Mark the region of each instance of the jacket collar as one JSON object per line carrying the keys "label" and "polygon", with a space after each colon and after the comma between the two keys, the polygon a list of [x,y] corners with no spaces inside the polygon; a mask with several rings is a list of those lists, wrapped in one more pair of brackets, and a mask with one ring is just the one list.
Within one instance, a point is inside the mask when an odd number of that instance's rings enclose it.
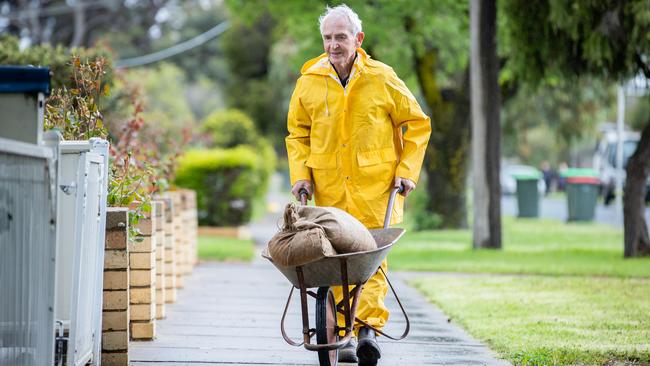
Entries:
{"label": "jacket collar", "polygon": [[[336,75],[336,72],[330,62],[325,52],[319,56],[306,62],[301,69],[301,73],[304,75],[323,75],[327,76],[332,74]],[[370,56],[361,48],[357,48],[357,56],[353,68],[358,72],[362,71],[370,58]]]}

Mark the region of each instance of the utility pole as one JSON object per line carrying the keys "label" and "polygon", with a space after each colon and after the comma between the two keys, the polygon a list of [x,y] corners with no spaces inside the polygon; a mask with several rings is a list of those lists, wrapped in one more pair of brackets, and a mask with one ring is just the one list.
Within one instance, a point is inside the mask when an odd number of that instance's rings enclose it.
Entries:
{"label": "utility pole", "polygon": [[623,147],[625,138],[624,133],[625,98],[625,90],[622,84],[618,86],[617,101],[617,121],[616,119],[617,133],[616,160],[615,191],[615,205],[617,213],[620,218],[623,214],[622,200],[623,192],[623,176],[624,172],[623,163]]}

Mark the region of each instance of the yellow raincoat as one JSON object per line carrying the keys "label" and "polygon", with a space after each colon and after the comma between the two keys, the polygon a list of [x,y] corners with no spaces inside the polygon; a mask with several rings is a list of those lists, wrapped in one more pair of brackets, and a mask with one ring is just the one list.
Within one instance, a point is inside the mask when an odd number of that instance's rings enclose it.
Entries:
{"label": "yellow raincoat", "polygon": [[[423,112],[412,94],[389,66],[370,58],[360,47],[347,84],[343,87],[326,53],[305,63],[290,102],[288,117],[288,134],[286,141],[292,186],[297,180],[312,180],[316,205],[336,207],[346,211],[358,219],[368,228],[377,228],[383,225],[390,190],[396,176],[409,179],[417,183],[426,147],[431,131],[430,120]],[[384,277],[378,272],[365,285],[356,316],[381,329],[387,320],[388,312],[383,303],[387,288]],[[403,197],[397,197],[390,224],[400,223],[403,217]]]}

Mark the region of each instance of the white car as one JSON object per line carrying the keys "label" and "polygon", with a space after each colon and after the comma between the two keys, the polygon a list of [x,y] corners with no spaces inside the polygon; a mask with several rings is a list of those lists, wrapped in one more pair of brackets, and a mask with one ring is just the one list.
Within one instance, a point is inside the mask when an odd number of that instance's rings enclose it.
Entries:
{"label": "white car", "polygon": [[[516,189],[517,185],[515,177],[516,175],[540,174],[539,170],[531,166],[525,165],[518,165],[502,164],[500,174],[501,190],[503,195],[512,195],[516,194]],[[540,178],[538,182],[538,190],[540,195],[544,195],[546,191],[546,185],[543,179]]]}
{"label": "white car", "polygon": [[[623,181],[623,186],[625,182],[627,163],[630,157],[635,151],[640,139],[640,134],[636,132],[625,131],[623,135],[622,153],[623,161],[623,170],[616,169],[616,160],[618,136],[615,130],[606,130],[598,143],[593,159],[593,168],[598,171],[601,184],[600,190],[606,205],[610,203],[615,197],[616,172],[620,171]],[[647,182],[646,201],[650,200],[650,176]]]}

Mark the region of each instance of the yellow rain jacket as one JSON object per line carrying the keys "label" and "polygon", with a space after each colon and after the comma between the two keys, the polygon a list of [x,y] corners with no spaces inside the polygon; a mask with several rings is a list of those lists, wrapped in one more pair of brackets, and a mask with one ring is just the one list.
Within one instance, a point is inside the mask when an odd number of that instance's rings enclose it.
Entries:
{"label": "yellow rain jacket", "polygon": [[[369,228],[382,227],[390,192],[395,176],[409,179],[417,183],[431,128],[429,118],[424,114],[413,95],[390,67],[369,57],[360,47],[346,88],[342,86],[334,69],[325,53],[304,64],[289,106],[287,148],[292,185],[299,180],[312,180],[316,205],[338,207],[353,215]],[[403,199],[400,195],[396,201],[391,224],[402,222],[403,214]]]}
{"label": "yellow rain jacket", "polygon": [[[390,192],[396,176],[409,179],[417,183],[426,147],[431,131],[430,120],[423,112],[412,94],[389,66],[371,59],[360,47],[347,84],[343,87],[325,53],[305,63],[291,99],[288,116],[288,135],[286,141],[292,186],[299,180],[312,180],[316,205],[338,207],[353,215],[369,228],[382,227]],[[373,326],[381,329],[388,320],[389,312],[383,302],[388,288],[385,277],[378,271],[364,285],[356,316]],[[398,195],[390,224],[402,222],[403,214],[403,197]],[[332,288],[338,303],[342,298],[341,286]],[[343,316],[338,313],[338,326],[344,326]],[[387,263],[385,259],[380,266],[387,271]],[[354,324],[357,335],[360,324]]]}

